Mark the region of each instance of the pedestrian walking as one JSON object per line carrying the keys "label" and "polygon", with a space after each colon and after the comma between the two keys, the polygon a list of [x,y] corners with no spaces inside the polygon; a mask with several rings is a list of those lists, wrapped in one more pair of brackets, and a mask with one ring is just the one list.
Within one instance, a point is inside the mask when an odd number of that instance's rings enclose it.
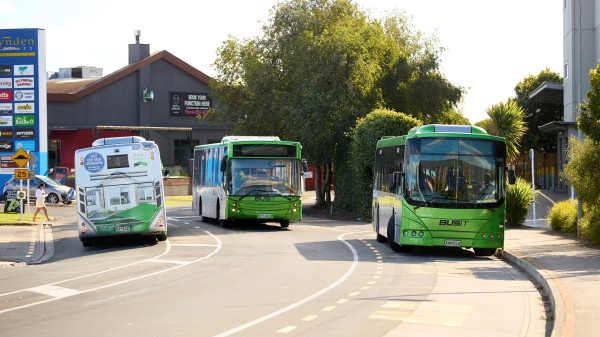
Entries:
{"label": "pedestrian walking", "polygon": [[45,204],[46,193],[44,189],[45,189],[45,184],[41,183],[36,190],[36,210],[33,217],[33,221],[36,221],[36,217],[40,210],[43,210],[44,214],[46,217],[48,221],[50,221]]}

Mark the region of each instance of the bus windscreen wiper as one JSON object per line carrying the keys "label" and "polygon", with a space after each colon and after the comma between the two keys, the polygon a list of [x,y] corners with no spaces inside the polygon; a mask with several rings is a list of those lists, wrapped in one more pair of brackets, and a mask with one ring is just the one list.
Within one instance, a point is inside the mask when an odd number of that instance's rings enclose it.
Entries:
{"label": "bus windscreen wiper", "polygon": [[429,206],[433,200],[449,200],[449,199],[445,197],[436,196],[431,198],[430,198],[423,201],[421,205],[417,205],[414,210],[415,210],[421,207],[425,206]]}

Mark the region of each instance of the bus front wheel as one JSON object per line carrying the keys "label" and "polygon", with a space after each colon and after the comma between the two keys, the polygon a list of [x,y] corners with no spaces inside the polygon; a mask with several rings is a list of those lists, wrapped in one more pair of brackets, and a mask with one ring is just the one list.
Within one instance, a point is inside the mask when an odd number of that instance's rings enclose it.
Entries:
{"label": "bus front wheel", "polygon": [[290,221],[288,220],[281,220],[280,223],[281,228],[288,228],[289,226]]}

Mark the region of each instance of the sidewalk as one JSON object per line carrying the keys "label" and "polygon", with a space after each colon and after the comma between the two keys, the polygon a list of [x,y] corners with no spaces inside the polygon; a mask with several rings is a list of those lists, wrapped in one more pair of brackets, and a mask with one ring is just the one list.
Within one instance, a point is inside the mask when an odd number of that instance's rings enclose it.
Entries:
{"label": "sidewalk", "polygon": [[[600,309],[600,248],[592,247],[569,236],[552,232],[551,228],[546,224],[545,217],[548,210],[537,209],[537,227],[533,227],[532,210],[523,228],[507,228],[505,235],[505,249],[502,253],[507,260],[520,266],[538,282],[544,286],[544,291],[549,295],[555,311],[554,324],[552,336],[597,336],[600,329],[600,320],[596,317]],[[552,192],[541,190],[543,194],[554,202],[570,199],[568,193]],[[544,204],[543,197],[538,199],[540,204]],[[550,200],[546,204],[551,205]]]}

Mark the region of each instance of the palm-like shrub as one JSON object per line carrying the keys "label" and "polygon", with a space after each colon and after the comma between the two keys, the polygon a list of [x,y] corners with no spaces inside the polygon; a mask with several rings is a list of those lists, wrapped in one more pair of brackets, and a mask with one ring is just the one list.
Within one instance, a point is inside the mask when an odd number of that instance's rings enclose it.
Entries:
{"label": "palm-like shrub", "polygon": [[493,135],[499,136],[505,138],[507,150],[507,160],[515,159],[519,153],[517,147],[527,129],[524,122],[525,114],[522,108],[514,100],[510,100],[505,103],[499,103],[491,106],[486,112],[491,120],[488,131]]}
{"label": "palm-like shrub", "polygon": [[526,218],[529,206],[533,203],[535,196],[539,193],[536,191],[534,192],[530,183],[521,178],[517,177],[514,185],[507,185],[506,194],[506,221],[509,226],[514,226],[522,224]]}

